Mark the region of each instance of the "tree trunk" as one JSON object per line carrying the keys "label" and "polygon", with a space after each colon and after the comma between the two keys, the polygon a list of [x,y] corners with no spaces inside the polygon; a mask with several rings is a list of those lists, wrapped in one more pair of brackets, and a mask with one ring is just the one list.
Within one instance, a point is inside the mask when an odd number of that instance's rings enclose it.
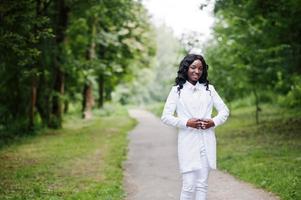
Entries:
{"label": "tree trunk", "polygon": [[[37,100],[37,87],[38,83],[37,82],[38,80],[35,70],[37,70],[37,68],[38,62],[36,66],[35,64],[33,67],[33,73],[31,79],[31,89],[30,102],[29,113],[29,117],[28,130],[33,130],[34,128],[35,109]],[[36,0],[36,17],[39,18],[41,17],[43,13],[42,14],[43,5],[41,1],[42,0]],[[33,29],[34,34],[37,35],[38,31],[39,28],[35,25]]]}
{"label": "tree trunk", "polygon": [[69,109],[69,102],[66,98],[64,102],[64,114],[68,113]]}
{"label": "tree trunk", "polygon": [[98,78],[98,95],[99,93],[98,102],[98,107],[101,108],[103,107],[104,103],[104,76],[101,74]]}
{"label": "tree trunk", "polygon": [[52,100],[52,116],[54,121],[51,122],[50,127],[55,128],[60,128],[62,125],[62,111],[63,113],[62,106],[62,95],[64,95],[64,76],[63,72],[59,69],[57,69],[55,74],[54,91],[55,93]]}
{"label": "tree trunk", "polygon": [[37,97],[36,108],[42,120],[42,123],[44,127],[48,126],[51,110],[50,98],[50,92],[48,92],[49,89],[47,84],[46,81],[45,73],[41,73],[40,77],[39,75],[38,78],[38,82],[39,84],[37,90]]}
{"label": "tree trunk", "polygon": [[[86,79],[83,91],[82,113],[82,115],[84,119],[88,119],[92,118],[92,109],[94,105],[93,90],[92,83],[86,76]],[[96,59],[96,44],[95,40],[96,36],[96,29],[97,19],[95,18],[93,23],[92,25],[92,29],[91,36],[92,40],[89,50],[87,51],[86,58],[91,61],[95,59]]]}
{"label": "tree trunk", "polygon": [[50,122],[49,127],[56,128],[60,128],[62,125],[62,112],[63,114],[62,105],[62,97],[64,94],[64,74],[61,66],[62,62],[60,58],[61,55],[60,55],[63,44],[65,41],[65,31],[67,28],[69,9],[66,5],[65,0],[57,0],[57,5],[58,15],[56,33],[56,46],[58,47],[58,51],[57,54],[55,58],[54,67],[55,71],[54,75],[54,85],[53,89],[54,91],[54,95],[52,101],[52,113]]}
{"label": "tree trunk", "polygon": [[[38,73],[39,71],[41,75],[36,75],[35,73],[32,77],[32,83],[36,83],[36,89],[34,89],[34,84],[32,84],[32,88],[31,91],[36,91],[35,104],[34,102],[30,103],[32,104],[32,108],[36,109],[37,112],[35,112],[39,114],[42,120],[42,124],[44,127],[48,126],[51,110],[50,97],[51,99],[51,92],[48,90],[50,89],[47,82],[45,72],[45,67],[40,60],[39,63],[35,66],[34,67]],[[46,16],[47,14],[47,10],[49,7],[53,2],[53,1],[36,0],[36,8],[37,18]],[[42,52],[44,51],[43,47],[39,46],[37,47],[41,49],[41,53]],[[35,27],[35,31],[39,28],[43,28],[41,27]],[[34,101],[34,98],[31,98],[31,101]],[[30,108],[30,112],[33,112],[31,109]]]}
{"label": "tree trunk", "polygon": [[82,109],[83,114],[83,118],[86,119],[91,119],[92,117],[92,109],[94,105],[93,91],[92,82],[90,81],[84,85],[83,94],[83,104],[82,102],[83,111]]}
{"label": "tree trunk", "polygon": [[29,130],[33,130],[34,128],[35,109],[36,105],[37,95],[37,80],[35,74],[32,79],[31,88],[31,96],[30,101],[29,118],[29,123],[28,128]]}

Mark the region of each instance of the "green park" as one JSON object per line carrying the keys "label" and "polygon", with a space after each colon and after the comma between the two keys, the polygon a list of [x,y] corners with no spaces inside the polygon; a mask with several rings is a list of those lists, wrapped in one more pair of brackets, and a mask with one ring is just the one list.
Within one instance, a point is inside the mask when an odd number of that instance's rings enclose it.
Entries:
{"label": "green park", "polygon": [[[210,12],[214,22],[211,27],[210,37],[203,39],[204,35],[194,31],[176,35],[168,23],[155,23],[145,1],[137,0],[2,0],[0,4],[0,199],[7,200],[136,200],[130,196],[125,181],[126,162],[130,155],[132,139],[129,134],[141,125],[140,120],[131,116],[130,110],[139,108],[159,121],[170,89],[175,83],[180,62],[185,55],[197,51],[203,55],[208,65],[208,79],[231,111],[226,123],[216,128],[218,169],[257,189],[273,195],[282,200],[301,200],[301,0],[295,0],[233,0],[197,1],[196,12],[203,13]],[[205,24],[201,19],[194,18],[185,21],[201,28]],[[152,126],[154,132],[162,130]],[[212,116],[217,114],[218,110],[213,110]],[[240,200],[250,200],[241,196]],[[193,1],[181,1],[187,4]]]}

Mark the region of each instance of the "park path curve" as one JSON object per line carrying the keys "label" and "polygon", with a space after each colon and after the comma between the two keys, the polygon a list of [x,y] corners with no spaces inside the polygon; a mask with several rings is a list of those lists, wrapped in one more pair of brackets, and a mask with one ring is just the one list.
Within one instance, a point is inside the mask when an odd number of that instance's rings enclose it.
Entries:
{"label": "park path curve", "polygon": [[[129,134],[129,147],[128,158],[125,164],[125,174],[124,184],[127,195],[126,200],[178,200],[181,186],[181,178],[179,173],[177,157],[177,136],[176,129],[165,125],[161,123],[160,119],[149,112],[141,109],[129,109],[130,116],[138,120],[138,124]],[[218,170],[214,170],[210,172],[209,179],[208,200],[279,200],[274,195],[261,189],[256,188],[250,184],[238,180],[229,174]]]}

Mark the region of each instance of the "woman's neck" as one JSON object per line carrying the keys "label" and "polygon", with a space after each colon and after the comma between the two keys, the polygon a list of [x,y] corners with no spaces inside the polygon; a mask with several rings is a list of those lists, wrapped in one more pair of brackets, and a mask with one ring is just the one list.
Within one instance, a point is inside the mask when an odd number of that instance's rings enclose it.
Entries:
{"label": "woman's neck", "polygon": [[189,80],[187,81],[189,82],[193,85],[196,85],[197,81],[193,81]]}

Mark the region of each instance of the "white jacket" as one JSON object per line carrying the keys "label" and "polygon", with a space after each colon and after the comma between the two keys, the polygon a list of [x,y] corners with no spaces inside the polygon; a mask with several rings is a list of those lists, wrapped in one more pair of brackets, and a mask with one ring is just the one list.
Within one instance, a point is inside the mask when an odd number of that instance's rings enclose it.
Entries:
{"label": "white jacket", "polygon": [[[177,86],[173,86],[167,98],[162,115],[161,119],[165,124],[177,127],[179,132],[178,137],[178,157],[180,169],[182,173],[199,169],[201,168],[200,163],[200,150],[203,140],[205,147],[206,153],[208,160],[210,169],[216,169],[216,141],[214,129],[226,121],[229,115],[229,110],[212,85],[209,85],[209,90],[206,90],[206,86],[197,82],[196,86],[187,81],[180,91],[180,96],[177,91]],[[215,126],[205,130],[192,128],[185,126],[189,118],[211,119],[215,122]],[[213,105],[217,109],[218,113],[216,117],[211,117]]]}

